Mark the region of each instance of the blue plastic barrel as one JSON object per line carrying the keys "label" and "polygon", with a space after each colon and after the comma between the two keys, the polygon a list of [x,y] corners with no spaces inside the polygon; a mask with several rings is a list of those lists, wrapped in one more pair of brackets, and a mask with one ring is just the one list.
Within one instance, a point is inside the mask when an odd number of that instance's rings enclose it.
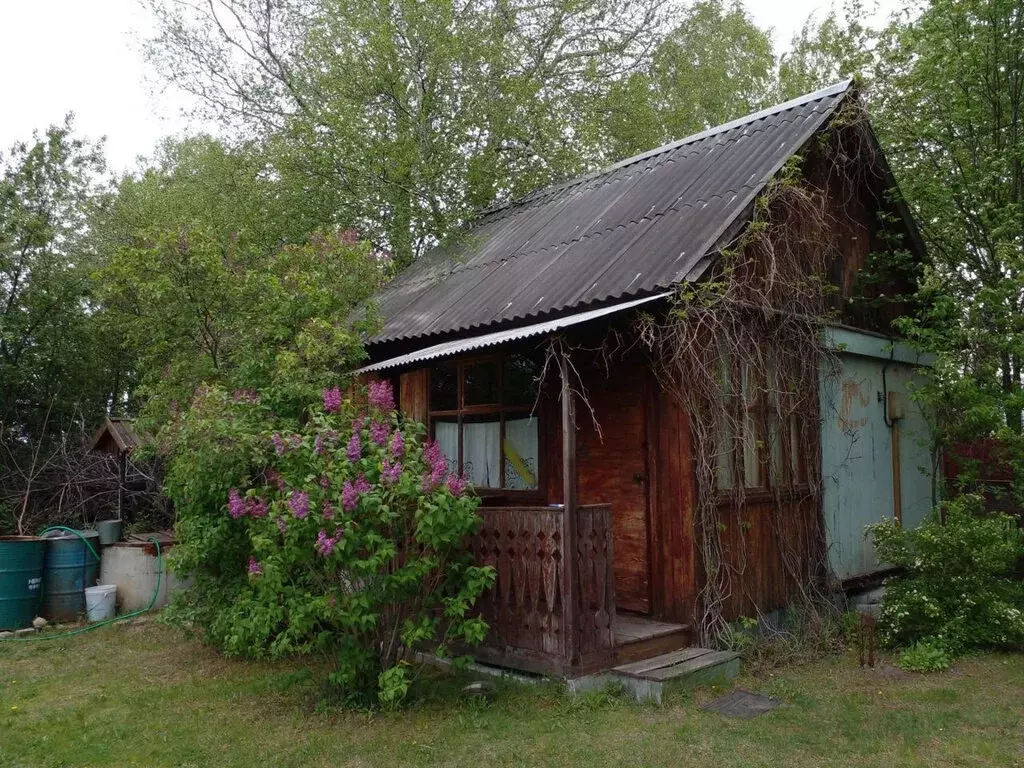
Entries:
{"label": "blue plastic barrel", "polygon": [[[52,621],[75,621],[86,614],[85,588],[97,585],[101,563],[78,535],[66,532],[51,531],[45,534],[46,546],[43,574],[43,602],[40,615]],[[100,548],[98,531],[79,531],[98,554]]]}

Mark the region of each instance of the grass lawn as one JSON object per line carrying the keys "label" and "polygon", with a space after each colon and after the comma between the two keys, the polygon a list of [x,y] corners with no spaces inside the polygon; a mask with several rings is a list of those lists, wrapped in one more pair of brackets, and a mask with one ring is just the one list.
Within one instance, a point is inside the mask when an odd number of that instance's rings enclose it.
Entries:
{"label": "grass lawn", "polygon": [[113,626],[79,636],[40,642],[0,642],[0,766],[245,766],[484,766],[742,766],[1024,766],[1024,655],[986,655],[961,661],[950,672],[931,676],[907,675],[887,665],[862,671],[850,655],[778,671],[769,677],[740,679],[742,687],[779,696],[788,706],[751,721],[729,720],[696,707],[718,693],[710,689],[677,694],[662,707],[640,706],[608,692],[570,699],[552,685],[501,684],[490,705],[460,698],[461,679],[440,678],[420,687],[419,697],[407,711],[372,715],[320,708],[316,675],[298,663],[257,663],[227,660],[174,630],[150,623]]}

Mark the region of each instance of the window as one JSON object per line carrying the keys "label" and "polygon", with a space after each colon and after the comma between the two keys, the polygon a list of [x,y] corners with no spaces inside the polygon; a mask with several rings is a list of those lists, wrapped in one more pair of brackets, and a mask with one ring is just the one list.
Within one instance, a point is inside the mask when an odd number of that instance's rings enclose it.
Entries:
{"label": "window", "polygon": [[432,368],[430,379],[429,413],[432,435],[448,458],[450,470],[464,474],[476,488],[532,490],[539,488],[539,433],[537,417],[532,413],[536,398],[539,367],[536,362],[523,355],[503,355],[442,363]]}
{"label": "window", "polygon": [[[771,368],[767,372],[767,382],[745,362],[723,360],[721,377],[723,404],[730,417],[722,419],[717,429],[716,461],[718,486],[720,490],[730,490],[740,479],[747,490],[766,490],[774,487],[803,485],[807,483],[805,449],[810,443],[803,428],[803,420],[792,406],[797,393],[791,390],[796,385]],[[784,429],[779,422],[787,421]],[[734,429],[738,425],[739,435]]]}

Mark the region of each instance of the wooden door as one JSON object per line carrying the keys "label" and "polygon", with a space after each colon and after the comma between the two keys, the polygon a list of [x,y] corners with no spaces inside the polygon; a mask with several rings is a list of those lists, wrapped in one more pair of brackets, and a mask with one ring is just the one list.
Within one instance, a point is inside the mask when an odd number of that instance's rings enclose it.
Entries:
{"label": "wooden door", "polygon": [[581,504],[611,504],[616,605],[621,609],[645,613],[651,612],[650,587],[649,520],[647,496],[645,389],[648,378],[640,366],[613,366],[609,376],[604,370],[595,370],[588,382],[588,399],[601,430],[599,437],[589,410],[582,402],[577,405],[578,433],[577,437],[578,499]]}

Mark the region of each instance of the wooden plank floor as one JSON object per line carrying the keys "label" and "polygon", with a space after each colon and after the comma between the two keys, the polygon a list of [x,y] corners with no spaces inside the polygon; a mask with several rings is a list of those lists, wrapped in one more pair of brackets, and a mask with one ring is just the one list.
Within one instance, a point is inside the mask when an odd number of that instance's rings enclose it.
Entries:
{"label": "wooden plank floor", "polygon": [[619,645],[656,638],[687,630],[685,625],[662,622],[635,614],[619,612],[616,616],[615,637],[615,644]]}

